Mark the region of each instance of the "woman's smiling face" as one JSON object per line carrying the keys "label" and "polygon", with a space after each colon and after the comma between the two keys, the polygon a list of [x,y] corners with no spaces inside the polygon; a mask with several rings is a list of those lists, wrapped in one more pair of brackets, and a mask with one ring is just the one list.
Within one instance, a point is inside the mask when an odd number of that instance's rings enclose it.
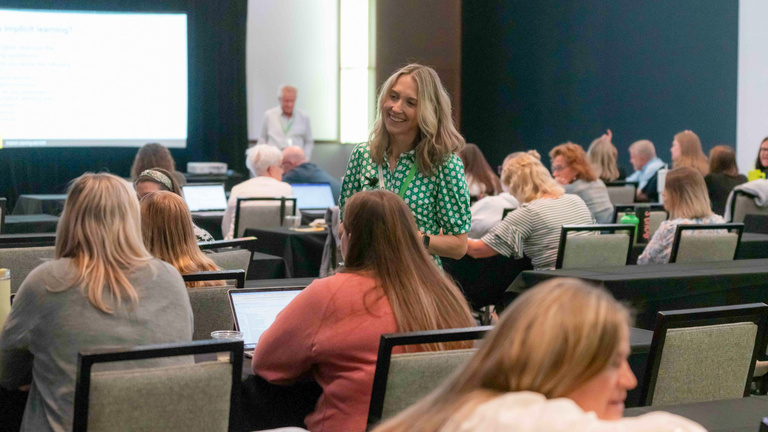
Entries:
{"label": "woman's smiling face", "polygon": [[393,136],[407,136],[411,135],[415,136],[418,130],[418,89],[415,79],[410,75],[402,75],[397,80],[388,95],[383,107],[384,124],[388,133]]}

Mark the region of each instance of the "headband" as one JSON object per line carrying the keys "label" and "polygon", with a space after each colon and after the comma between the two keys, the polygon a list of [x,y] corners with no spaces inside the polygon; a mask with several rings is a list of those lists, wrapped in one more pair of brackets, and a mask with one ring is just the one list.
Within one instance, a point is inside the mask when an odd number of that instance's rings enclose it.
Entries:
{"label": "headband", "polygon": [[148,177],[166,186],[169,190],[173,191],[172,183],[169,177],[160,172],[155,170],[150,169],[148,170],[142,171],[138,178],[144,177]]}

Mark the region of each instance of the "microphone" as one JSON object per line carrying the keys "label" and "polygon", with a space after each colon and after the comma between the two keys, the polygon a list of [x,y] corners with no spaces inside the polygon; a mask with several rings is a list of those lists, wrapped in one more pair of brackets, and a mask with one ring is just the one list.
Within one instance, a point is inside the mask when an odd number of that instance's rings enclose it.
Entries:
{"label": "microphone", "polygon": [[375,177],[369,177],[365,176],[366,180],[367,180],[370,187],[376,187],[378,183],[378,178],[374,176]]}

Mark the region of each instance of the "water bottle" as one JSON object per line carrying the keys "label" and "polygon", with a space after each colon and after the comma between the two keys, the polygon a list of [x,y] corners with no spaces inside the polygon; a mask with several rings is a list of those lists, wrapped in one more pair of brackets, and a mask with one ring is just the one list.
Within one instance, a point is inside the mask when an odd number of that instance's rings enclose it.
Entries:
{"label": "water bottle", "polygon": [[628,212],[621,217],[619,221],[620,224],[631,224],[635,226],[634,233],[634,239],[633,243],[637,243],[638,234],[637,229],[639,224],[639,220],[637,216],[632,212]]}
{"label": "water bottle", "polygon": [[10,311],[11,307],[10,300],[11,291],[10,270],[8,269],[0,269],[0,327],[1,329]]}

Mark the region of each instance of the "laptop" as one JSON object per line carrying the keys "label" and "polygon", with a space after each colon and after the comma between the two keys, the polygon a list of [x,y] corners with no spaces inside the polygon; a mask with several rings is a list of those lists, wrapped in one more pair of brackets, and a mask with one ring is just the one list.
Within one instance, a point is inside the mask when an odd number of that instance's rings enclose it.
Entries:
{"label": "laptop", "polygon": [[298,183],[296,184],[291,184],[294,196],[297,198],[297,208],[301,211],[312,211],[314,210],[323,211],[336,205],[333,196],[330,184],[326,183]]}
{"label": "laptop", "polygon": [[304,288],[286,287],[282,288],[242,289],[233,289],[227,290],[234,318],[236,329],[243,333],[244,347],[247,356],[251,357],[261,334],[269,328],[275,320],[279,312],[283,310]]}
{"label": "laptop", "polygon": [[200,183],[196,184],[190,184],[182,186],[182,190],[185,201],[189,208],[190,212],[213,211],[224,211],[227,207],[227,200],[225,192],[224,185],[220,183],[215,184],[209,183]]}

